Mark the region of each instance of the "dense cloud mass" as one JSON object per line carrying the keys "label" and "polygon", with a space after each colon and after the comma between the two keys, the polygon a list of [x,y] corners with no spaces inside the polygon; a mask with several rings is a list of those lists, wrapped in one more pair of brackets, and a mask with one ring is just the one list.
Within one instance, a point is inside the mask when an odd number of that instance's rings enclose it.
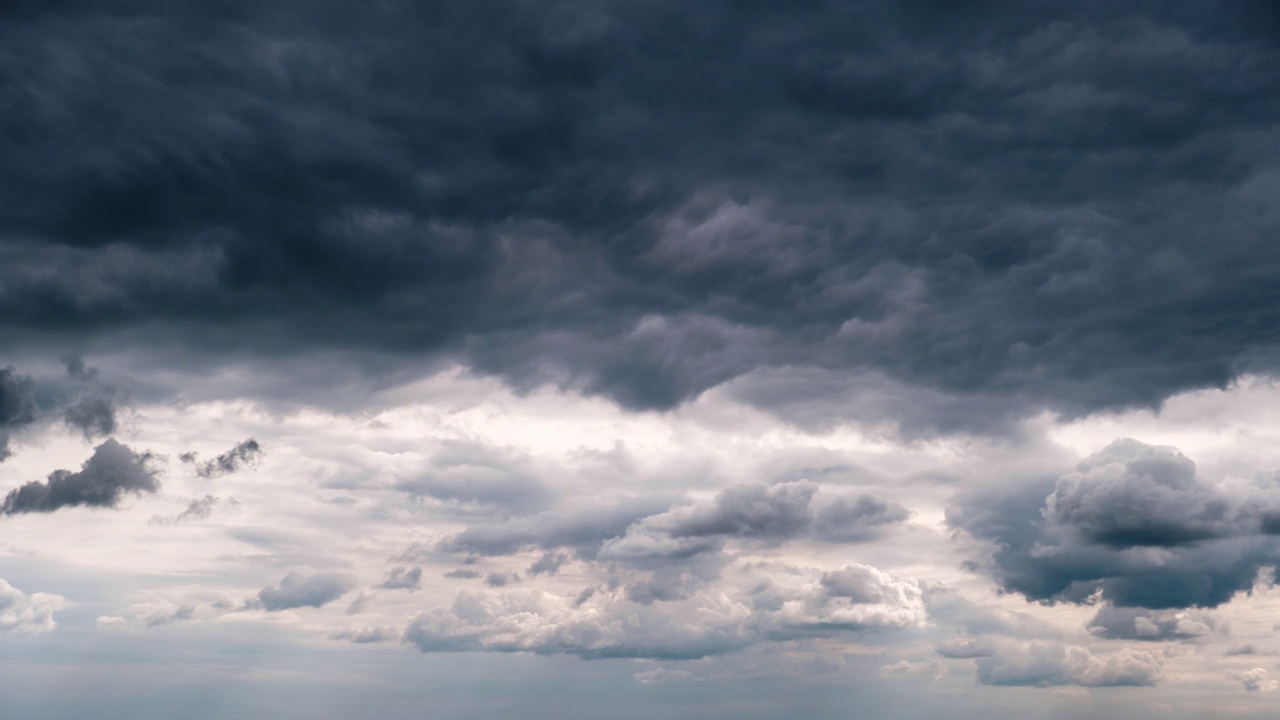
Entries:
{"label": "dense cloud mass", "polygon": [[12,367],[0,368],[0,463],[12,454],[9,444],[11,431],[34,421],[36,412],[31,379],[17,374]]}
{"label": "dense cloud mass", "polygon": [[[33,348],[61,337],[145,346],[186,343],[193,364],[230,351],[277,358],[325,348],[457,362],[524,387],[551,381],[639,408],[667,408],[723,382],[786,366],[828,378],[806,390],[820,404],[822,387],[877,378],[902,390],[825,412],[927,432],[993,428],[1044,407],[1069,414],[1159,402],[1180,389],[1223,386],[1243,371],[1276,368],[1276,206],[1280,67],[1274,8],[1265,3],[1040,3],[993,12],[983,3],[946,8],[928,3],[660,3],[619,0],[600,3],[227,4],[214,11],[144,1],[109,10],[92,3],[10,4],[4,29],[4,184],[12,193],[0,211],[0,316],[9,346]],[[798,401],[746,391],[762,403]]]}
{"label": "dense cloud mass", "polygon": [[[1280,539],[1268,528],[1266,511],[1280,504],[1280,487],[1271,479],[1260,485],[1232,486],[1199,478],[1194,463],[1173,448],[1152,446],[1122,438],[1081,462],[1074,471],[1058,477],[977,488],[962,493],[947,513],[950,524],[994,545],[987,568],[1005,588],[1037,601],[1088,602],[1096,593],[1117,606],[1158,609],[1217,606],[1254,587],[1260,572],[1273,569],[1280,560]],[[1120,629],[1119,614],[1102,614],[1098,626],[1126,637],[1137,637],[1143,629]],[[1148,620],[1156,634],[1173,632],[1166,620]]]}
{"label": "dense cloud mass", "polygon": [[9,492],[0,506],[0,513],[11,515],[26,513],[49,513],[65,507],[115,507],[126,495],[154,494],[159,488],[156,471],[151,465],[153,458],[149,453],[137,453],[110,437],[95,449],[93,454],[82,466],[81,471],[58,470],[51,473],[45,482],[31,481]]}

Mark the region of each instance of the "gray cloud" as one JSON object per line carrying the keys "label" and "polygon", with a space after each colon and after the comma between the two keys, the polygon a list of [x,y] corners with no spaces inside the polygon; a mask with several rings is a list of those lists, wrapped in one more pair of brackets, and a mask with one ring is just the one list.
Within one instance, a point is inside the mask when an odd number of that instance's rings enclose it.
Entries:
{"label": "gray cloud", "polygon": [[150,523],[160,525],[173,525],[190,521],[207,519],[221,501],[226,506],[239,506],[238,502],[232,498],[222,501],[213,495],[207,495],[201,498],[192,499],[183,511],[173,516],[153,516]]}
{"label": "gray cloud", "polygon": [[415,566],[411,568],[399,567],[393,568],[388,575],[387,579],[382,583],[381,587],[388,589],[404,589],[415,590],[421,587],[422,567]]}
{"label": "gray cloud", "polygon": [[[1196,3],[1043,4],[991,13],[980,5],[929,11],[899,3],[740,6],[719,0],[694,6],[645,3],[382,3],[376,12],[355,12],[333,3],[305,16],[240,3],[223,13],[145,2],[109,12],[74,2],[50,12],[16,5],[4,65],[5,185],[14,195],[0,212],[0,315],[8,345],[20,350],[73,340],[134,349],[186,346],[192,367],[233,357],[294,358],[315,350],[361,349],[370,374],[456,361],[523,389],[546,382],[609,397],[631,408],[668,408],[726,381],[778,367],[820,375],[800,396],[743,395],[788,417],[904,425],[904,433],[997,432],[1042,409],[1073,415],[1107,408],[1153,406],[1179,390],[1224,386],[1241,373],[1277,368],[1276,156],[1280,145],[1274,10],[1259,2],[1211,13]],[[903,390],[849,405],[829,402],[821,389],[881,374]]]}
{"label": "gray cloud", "polygon": [[10,434],[13,430],[32,423],[36,415],[36,404],[34,398],[32,378],[18,375],[13,367],[0,368],[0,463],[13,454],[9,446]]}
{"label": "gray cloud", "polygon": [[177,622],[192,620],[195,616],[196,605],[192,604],[184,605],[172,610],[167,610],[157,611],[147,616],[145,620],[146,627],[151,628],[171,624]]}
{"label": "gray cloud", "polygon": [[1035,601],[1086,603],[1096,592],[1115,606],[1158,609],[1218,606],[1240,592],[1249,592],[1261,573],[1280,562],[1280,539],[1267,533],[1260,512],[1280,501],[1280,489],[1270,482],[1248,487],[1230,487],[1198,477],[1194,464],[1171,447],[1153,447],[1125,438],[1081,462],[1075,471],[1061,476],[995,484],[962,492],[948,510],[948,523],[989,545],[972,567],[991,573],[1005,589],[1018,592]]}
{"label": "gray cloud", "polygon": [[136,453],[110,437],[95,449],[93,454],[83,465],[79,472],[58,470],[50,474],[45,482],[33,481],[9,492],[0,506],[0,513],[7,515],[38,512],[47,513],[66,507],[115,507],[126,494],[153,494],[158,491],[157,471],[151,467],[152,457],[149,453]]}
{"label": "gray cloud", "polygon": [[[234,473],[243,467],[257,462],[263,453],[261,446],[255,439],[249,438],[239,443],[226,452],[209,461],[199,464],[196,470],[198,476],[206,479]],[[183,453],[181,457],[183,462],[195,463],[197,459],[195,453]]]}
{"label": "gray cloud", "polygon": [[397,483],[396,488],[412,495],[457,503],[472,503],[494,506],[518,513],[529,513],[545,508],[553,498],[551,490],[540,480],[528,472],[529,459],[512,452],[473,443],[448,442],[431,457],[430,469],[420,476]]}
{"label": "gray cloud", "polygon": [[270,612],[306,607],[317,608],[336,600],[356,587],[356,581],[353,575],[341,573],[320,573],[308,576],[295,572],[290,572],[282,580],[278,586],[268,586],[259,591],[256,600],[251,604]]}
{"label": "gray cloud", "polygon": [[64,410],[63,418],[66,425],[80,432],[87,440],[111,435],[117,428],[117,407],[122,392],[116,386],[101,382],[97,368],[87,367],[82,356],[73,354],[63,358],[68,376],[79,384],[77,398]]}
{"label": "gray cloud", "polygon": [[554,575],[558,574],[561,567],[567,562],[569,558],[567,554],[561,552],[545,551],[528,569],[528,573],[534,577],[541,574]]}
{"label": "gray cloud", "polygon": [[879,536],[887,527],[904,521],[910,514],[905,508],[865,495],[853,496],[820,492],[817,484],[807,481],[794,481],[772,485],[750,484],[731,487],[721,492],[713,500],[673,508],[665,512],[644,518],[628,528],[625,534],[605,542],[600,552],[603,558],[641,562],[646,559],[680,559],[718,550],[730,539],[773,543],[804,537],[833,542],[865,541]]}
{"label": "gray cloud", "polygon": [[1187,610],[1150,611],[1137,608],[1117,608],[1103,605],[1087,625],[1089,631],[1103,638],[1154,641],[1207,639],[1220,631],[1218,623],[1210,614],[1201,611]]}

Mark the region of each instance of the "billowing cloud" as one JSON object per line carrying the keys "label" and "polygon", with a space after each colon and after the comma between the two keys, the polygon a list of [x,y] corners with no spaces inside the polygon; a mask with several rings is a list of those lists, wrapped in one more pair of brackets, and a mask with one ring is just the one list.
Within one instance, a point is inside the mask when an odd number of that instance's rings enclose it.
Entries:
{"label": "billowing cloud", "polygon": [[45,482],[33,481],[9,492],[0,506],[0,513],[11,515],[26,513],[48,513],[67,507],[115,507],[125,495],[155,494],[158,490],[157,470],[152,467],[153,457],[148,453],[137,453],[110,437],[95,449],[93,454],[82,466],[81,471],[58,470],[50,474]]}
{"label": "billowing cloud", "polygon": [[43,633],[53,630],[57,625],[53,617],[53,612],[62,608],[67,604],[64,597],[47,593],[37,593],[27,594],[14,587],[4,580],[0,578],[0,632]]}
{"label": "billowing cloud", "polygon": [[306,607],[317,608],[336,600],[356,587],[356,581],[353,575],[342,573],[319,573],[308,576],[295,572],[290,572],[283,578],[278,586],[268,586],[259,591],[255,602],[251,604],[270,612]]}
{"label": "billowing cloud", "polygon": [[86,440],[108,436],[117,431],[117,413],[121,392],[116,386],[100,381],[97,368],[87,367],[82,356],[69,354],[64,359],[68,376],[78,385],[75,400],[63,411],[63,419],[67,426],[80,432]]}
{"label": "billowing cloud", "polygon": [[795,569],[774,578],[766,577],[738,597],[719,590],[699,592],[672,602],[648,604],[634,602],[624,592],[603,590],[566,598],[535,589],[493,592],[460,592],[451,606],[425,611],[414,618],[404,632],[405,639],[425,652],[488,651],[575,655],[583,658],[618,657],[661,659],[690,659],[724,654],[756,645],[806,638],[829,637],[920,626],[927,617],[920,585],[914,580],[894,577],[868,566],[852,565],[825,574]]}
{"label": "billowing cloud", "polygon": [[1207,639],[1222,630],[1214,617],[1207,612],[1191,610],[1170,610],[1154,611],[1137,608],[1118,608],[1103,605],[1088,623],[1087,628],[1094,634],[1111,639],[1160,641],[1169,640],[1194,640]]}
{"label": "billowing cloud", "polygon": [[1143,651],[1123,650],[1106,657],[1096,656],[1084,647],[1038,641],[1026,643],[1012,643],[999,647],[993,654],[975,659],[979,683],[990,685],[1046,687],[1068,685],[1088,687],[1140,686],[1156,684],[1161,677],[1163,668],[1159,658],[1154,654]]}
{"label": "billowing cloud", "polygon": [[1006,588],[1038,601],[1086,602],[1096,594],[1116,606],[1153,608],[1215,607],[1252,588],[1262,572],[1280,563],[1280,539],[1267,533],[1260,512],[1280,501],[1280,488],[1271,483],[1252,486],[1230,486],[1200,478],[1193,463],[1173,448],[1151,446],[1126,438],[1118,440],[1062,476],[980,488],[962,493],[948,511],[949,524],[991,544],[988,559],[977,561]]}

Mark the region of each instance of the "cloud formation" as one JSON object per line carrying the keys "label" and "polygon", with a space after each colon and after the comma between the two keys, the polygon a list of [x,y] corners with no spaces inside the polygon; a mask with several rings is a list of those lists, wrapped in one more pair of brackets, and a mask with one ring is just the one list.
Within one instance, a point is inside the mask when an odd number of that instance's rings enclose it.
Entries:
{"label": "cloud formation", "polygon": [[[1219,606],[1241,592],[1251,591],[1261,572],[1280,563],[1280,539],[1266,528],[1265,511],[1280,502],[1280,488],[1270,481],[1259,485],[1224,484],[1199,477],[1193,462],[1173,448],[1148,445],[1124,438],[1080,462],[1075,471],[1053,478],[1041,478],[1019,483],[1006,482],[962,492],[948,510],[948,523],[991,545],[975,565],[991,573],[1003,587],[1036,601],[1085,603],[1098,595],[1115,606],[1157,609]],[[1119,616],[1104,614],[1102,627],[1109,628]]]}
{"label": "cloud formation", "polygon": [[[196,471],[198,476],[207,479],[213,478],[233,473],[245,466],[255,463],[263,453],[261,446],[253,437],[242,441],[226,452],[219,455],[213,459],[197,465]],[[184,453],[181,458],[183,462],[196,463],[197,459],[195,454]]]}
{"label": "cloud formation", "polygon": [[153,456],[149,453],[138,453],[109,437],[105,442],[95,448],[93,455],[83,464],[80,471],[58,470],[50,474],[45,482],[31,481],[9,492],[0,505],[0,514],[11,515],[26,513],[48,513],[67,507],[81,506],[106,508],[115,507],[127,495],[155,494],[159,489],[156,469],[152,467]]}
{"label": "cloud formation", "polygon": [[67,601],[63,597],[47,593],[38,593],[26,594],[14,587],[4,580],[0,578],[0,633],[10,632],[29,633],[46,633],[52,631],[57,625],[53,617],[53,612],[65,606]]}
{"label": "cloud formation", "polygon": [[361,13],[330,3],[313,17],[239,4],[222,14],[148,3],[108,12],[74,2],[45,13],[21,3],[9,12],[22,29],[4,57],[6,145],[4,235],[0,240],[0,316],[11,347],[128,335],[138,347],[187,342],[192,364],[217,362],[222,353],[295,358],[312,351],[357,348],[370,355],[457,362],[523,388],[548,382],[611,398],[629,408],[667,408],[752,371],[789,367],[853,379],[871,372],[933,393],[941,414],[892,398],[878,407],[825,410],[927,431],[998,428],[979,407],[1005,417],[1155,405],[1179,390],[1224,386],[1243,371],[1276,369],[1275,148],[1278,76],[1272,12],[1256,2],[1213,14],[1191,3],[1116,2],[1088,9],[1056,2],[992,14],[980,5],[946,9],[877,1],[813,6],[637,3],[414,3],[398,0]]}
{"label": "cloud formation", "polygon": [[308,576],[295,572],[290,572],[283,578],[278,586],[268,586],[259,591],[255,601],[251,601],[251,605],[272,612],[306,607],[319,608],[339,598],[356,587],[355,577],[345,573],[319,573]]}

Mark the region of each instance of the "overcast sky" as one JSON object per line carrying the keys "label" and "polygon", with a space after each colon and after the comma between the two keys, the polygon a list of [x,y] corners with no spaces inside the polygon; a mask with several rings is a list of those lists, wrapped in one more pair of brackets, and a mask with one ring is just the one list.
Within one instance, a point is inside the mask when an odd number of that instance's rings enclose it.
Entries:
{"label": "overcast sky", "polygon": [[0,708],[5,720],[311,718],[641,719],[1272,718],[1280,694],[1280,295],[1280,11],[1273,2],[765,2],[756,0],[117,2],[0,2]]}

